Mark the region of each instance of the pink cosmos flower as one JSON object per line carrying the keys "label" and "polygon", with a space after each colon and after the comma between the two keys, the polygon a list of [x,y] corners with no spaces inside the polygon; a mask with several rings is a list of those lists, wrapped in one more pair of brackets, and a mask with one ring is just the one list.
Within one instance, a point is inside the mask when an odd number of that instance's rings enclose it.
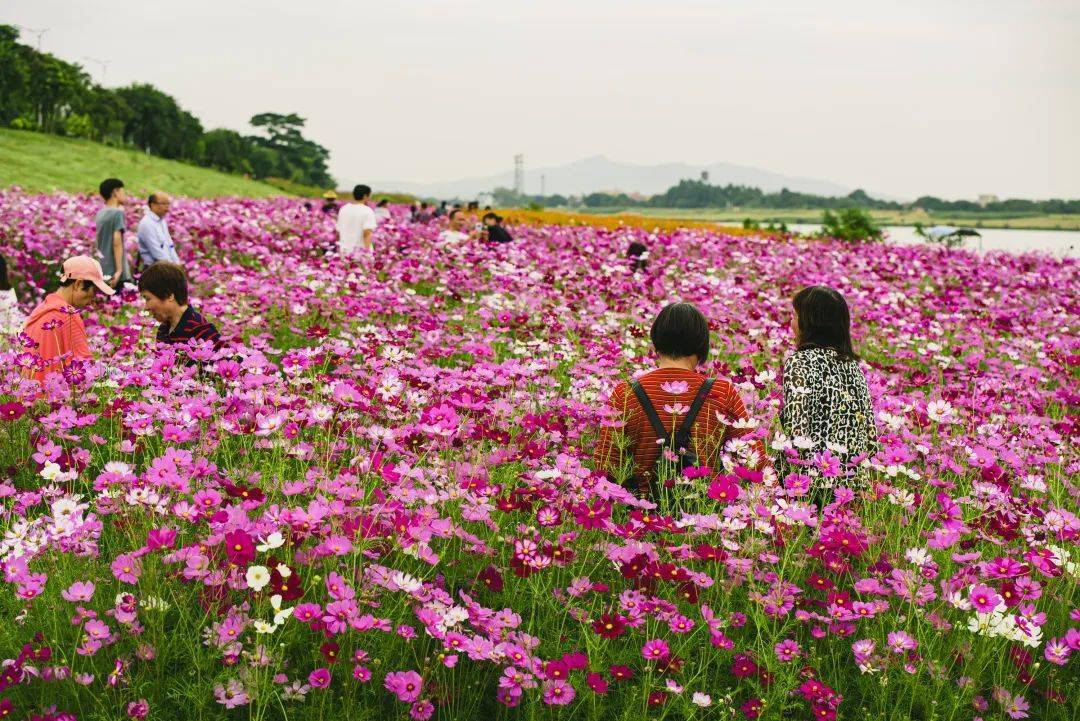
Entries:
{"label": "pink cosmos flower", "polygon": [[95,589],[95,585],[89,581],[75,581],[68,588],[61,592],[62,598],[70,602],[87,602],[92,599]]}
{"label": "pink cosmos flower", "polygon": [[573,701],[576,695],[574,687],[564,680],[549,680],[544,682],[543,699],[546,704],[551,705],[566,705]]}
{"label": "pink cosmos flower", "polygon": [[969,594],[969,600],[976,611],[980,613],[992,613],[1001,602],[1001,598],[993,588],[987,585],[981,584],[977,584],[971,590]]}
{"label": "pink cosmos flower", "polygon": [[412,704],[409,713],[410,717],[416,721],[427,721],[433,715],[435,708],[431,701],[424,699]]}
{"label": "pink cosmos flower", "polygon": [[642,647],[641,651],[644,658],[648,660],[661,660],[666,659],[670,653],[669,645],[662,639],[650,639]]}
{"label": "pink cosmos flower", "polygon": [[111,563],[111,569],[115,577],[123,583],[137,584],[141,571],[141,559],[129,554],[121,554]]}
{"label": "pink cosmos flower", "polygon": [[414,670],[387,673],[384,680],[384,687],[396,696],[400,702],[411,703],[417,700],[421,694],[423,683],[422,677]]}
{"label": "pink cosmos flower", "polygon": [[778,660],[785,663],[795,659],[800,655],[800,648],[798,642],[792,639],[787,639],[775,644],[774,651]]}
{"label": "pink cosmos flower", "polygon": [[887,642],[888,647],[895,653],[902,653],[916,649],[918,645],[917,641],[904,631],[896,631],[888,633]]}

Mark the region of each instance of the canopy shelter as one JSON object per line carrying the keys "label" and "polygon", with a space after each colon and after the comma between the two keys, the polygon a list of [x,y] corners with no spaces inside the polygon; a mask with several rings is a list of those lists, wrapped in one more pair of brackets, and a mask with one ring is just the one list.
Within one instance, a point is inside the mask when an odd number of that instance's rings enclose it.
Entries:
{"label": "canopy shelter", "polygon": [[981,234],[977,231],[970,228],[961,228],[944,225],[939,225],[928,228],[924,231],[925,237],[932,242],[945,244],[946,246],[953,247],[958,246],[963,243],[963,240],[968,237],[976,237],[981,239]]}

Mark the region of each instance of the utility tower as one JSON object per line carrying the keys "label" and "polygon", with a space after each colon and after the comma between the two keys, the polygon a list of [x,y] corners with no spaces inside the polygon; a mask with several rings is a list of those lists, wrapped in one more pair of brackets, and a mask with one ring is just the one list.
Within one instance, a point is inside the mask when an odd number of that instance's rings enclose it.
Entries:
{"label": "utility tower", "polygon": [[546,175],[541,173],[540,182],[540,189],[541,187],[540,193],[541,197],[546,195]]}
{"label": "utility tower", "polygon": [[516,154],[514,157],[514,187],[515,193],[519,196],[524,195],[524,158],[523,154]]}

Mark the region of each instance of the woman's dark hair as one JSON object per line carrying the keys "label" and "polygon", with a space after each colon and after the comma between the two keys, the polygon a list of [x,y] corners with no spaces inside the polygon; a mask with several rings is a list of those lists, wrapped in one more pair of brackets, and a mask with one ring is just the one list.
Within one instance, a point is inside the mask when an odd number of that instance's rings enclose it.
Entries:
{"label": "woman's dark hair", "polygon": [[0,290],[11,290],[11,284],[8,275],[7,260],[0,254]]}
{"label": "woman's dark hair", "polygon": [[384,198],[384,199],[379,200],[377,204],[377,207],[386,207],[388,204],[388,200]]}
{"label": "woman's dark hair", "polygon": [[115,178],[107,178],[99,184],[99,192],[103,199],[107,201],[110,200],[116,189],[124,187],[124,183],[120,180]]}
{"label": "woman's dark hair", "polygon": [[710,339],[708,323],[704,315],[691,303],[673,303],[663,308],[656,318],[651,328],[650,338],[657,353],[672,358],[679,358],[696,355],[700,364],[708,359],[710,347]]}
{"label": "woman's dark hair", "polygon": [[836,351],[842,360],[857,360],[858,357],[853,348],[850,334],[850,315],[849,308],[843,296],[836,290],[826,286],[817,285],[804,288],[795,295],[792,302],[798,321],[798,331],[797,346],[799,350],[810,348],[830,348]]}
{"label": "woman's dark hair", "polygon": [[166,300],[171,294],[178,305],[186,305],[188,301],[188,285],[185,271],[179,264],[160,261],[151,265],[145,269],[139,279],[139,292],[148,292],[162,300]]}
{"label": "woman's dark hair", "polygon": [[489,218],[494,220],[496,223],[500,223],[503,219],[494,212],[487,212],[482,216],[482,221],[487,221]]}

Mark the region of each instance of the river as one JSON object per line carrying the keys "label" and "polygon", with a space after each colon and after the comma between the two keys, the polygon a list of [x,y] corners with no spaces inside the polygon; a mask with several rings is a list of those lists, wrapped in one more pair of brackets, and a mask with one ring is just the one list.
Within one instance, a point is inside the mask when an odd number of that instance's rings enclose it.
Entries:
{"label": "river", "polygon": [[[1035,251],[1043,252],[1058,257],[1080,257],[1080,231],[1004,229],[984,229],[977,229],[982,237],[965,239],[964,248],[974,250],[1000,250],[1016,253]],[[890,242],[902,244],[921,243],[927,242],[915,234],[914,228],[910,226],[889,226],[884,228]],[[792,232],[811,233],[819,231],[822,226],[815,224],[794,224],[787,226]]]}

